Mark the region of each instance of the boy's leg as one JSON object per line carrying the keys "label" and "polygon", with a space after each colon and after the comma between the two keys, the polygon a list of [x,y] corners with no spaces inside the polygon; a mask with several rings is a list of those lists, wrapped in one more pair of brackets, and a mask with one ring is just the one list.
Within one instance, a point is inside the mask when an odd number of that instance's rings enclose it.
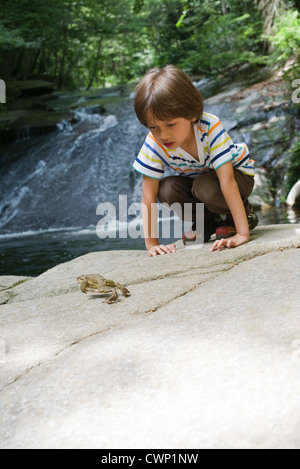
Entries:
{"label": "boy's leg", "polygon": [[[162,179],[159,185],[158,200],[162,203],[164,203],[170,206],[175,203],[179,203],[182,210],[178,215],[182,217],[184,213],[184,204],[192,204],[192,214],[193,230],[196,230],[196,207],[197,203],[202,203],[202,201],[194,197],[192,193],[193,184],[195,180],[191,178],[179,176],[169,176]],[[216,228],[220,224],[215,220],[216,216],[215,213],[211,213],[204,204],[204,240],[208,241],[213,233],[214,234]]]}
{"label": "boy's leg", "polygon": [[200,202],[194,198],[192,194],[192,187],[193,181],[191,178],[179,176],[169,176],[162,179],[159,185],[158,200],[163,204],[167,204],[170,208],[174,203],[174,209],[176,209],[176,204],[179,204],[181,209],[175,213],[182,219],[185,215],[185,219],[187,218],[187,214],[184,213],[184,204],[189,204],[189,206],[193,210],[188,214],[191,219],[186,221],[196,221],[196,204]]}
{"label": "boy's leg", "polygon": [[[230,215],[230,211],[221,190],[219,180],[215,171],[213,170],[201,175],[194,180],[192,189],[192,193],[194,197],[205,204],[210,212],[214,213]],[[247,215],[249,215],[251,208],[248,199],[253,189],[254,183],[254,177],[252,176],[246,175],[239,170],[234,168],[234,176],[239,188],[242,200],[244,204]]]}
{"label": "boy's leg", "polygon": [[183,208],[185,203],[191,203],[194,207],[198,200],[196,200],[192,194],[192,189],[193,181],[191,178],[179,176],[169,176],[160,180],[158,196],[158,200],[162,203],[168,204],[170,206],[175,203],[179,203]]}

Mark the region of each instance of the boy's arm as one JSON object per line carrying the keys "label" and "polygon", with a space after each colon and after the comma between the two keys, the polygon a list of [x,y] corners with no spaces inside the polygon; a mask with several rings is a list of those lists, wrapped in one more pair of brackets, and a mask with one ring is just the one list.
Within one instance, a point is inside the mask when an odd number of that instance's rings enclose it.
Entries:
{"label": "boy's arm", "polygon": [[234,221],[237,232],[237,234],[227,239],[217,240],[209,250],[213,251],[216,249],[220,250],[224,245],[228,248],[239,246],[249,241],[249,226],[246,213],[239,189],[234,176],[233,166],[231,160],[216,170],[217,175],[219,179],[222,192],[229,208]]}
{"label": "boy's arm", "polygon": [[157,234],[157,215],[156,204],[157,196],[159,188],[159,180],[147,176],[143,176],[142,201],[142,215],[145,243],[149,256],[155,256],[158,254],[164,254],[172,252],[175,252],[176,248],[175,245],[160,245],[159,240]]}

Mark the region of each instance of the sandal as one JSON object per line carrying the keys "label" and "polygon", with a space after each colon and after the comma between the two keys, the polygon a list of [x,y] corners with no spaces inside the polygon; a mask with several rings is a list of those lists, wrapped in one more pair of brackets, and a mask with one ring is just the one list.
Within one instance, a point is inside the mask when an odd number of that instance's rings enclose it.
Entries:
{"label": "sandal", "polygon": [[184,245],[187,246],[191,244],[199,244],[199,243],[203,244],[203,239],[202,234],[198,234],[198,233],[194,231],[189,231],[191,232],[184,233],[182,236],[182,240]]}
{"label": "sandal", "polygon": [[[231,225],[226,226],[225,224],[225,226],[221,226],[216,229],[216,239],[219,240],[223,238],[224,239],[234,236],[237,232],[235,226]],[[253,209],[252,207],[251,210],[247,217],[248,219],[249,229],[250,231],[254,229],[257,226],[258,222],[258,218],[256,214]]]}
{"label": "sandal", "polygon": [[210,241],[211,236],[214,235],[216,230],[220,225],[223,221],[219,215],[215,215],[213,214],[211,218],[204,224],[204,233],[199,231],[194,231],[192,226],[192,231],[182,234],[182,241],[185,246],[193,244],[202,244]]}

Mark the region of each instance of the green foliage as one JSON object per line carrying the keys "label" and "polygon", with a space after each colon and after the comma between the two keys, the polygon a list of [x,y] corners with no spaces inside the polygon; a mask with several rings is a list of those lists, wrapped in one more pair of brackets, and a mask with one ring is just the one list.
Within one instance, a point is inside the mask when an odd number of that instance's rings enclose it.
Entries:
{"label": "green foliage", "polygon": [[227,70],[246,62],[255,63],[262,63],[264,60],[260,54],[262,46],[259,33],[261,25],[260,19],[258,15],[254,16],[249,13],[245,13],[241,16],[232,13],[215,15],[211,14],[203,15],[203,11],[195,9],[193,16],[190,9],[185,16],[184,23],[191,34],[186,42],[186,57],[181,60],[180,64],[191,73],[201,72],[207,74],[226,73]]}
{"label": "green foliage", "polygon": [[18,29],[14,30],[10,30],[6,28],[4,24],[0,22],[0,48],[5,49],[3,48],[11,49],[19,47],[26,47],[26,43],[23,38],[22,35]]}
{"label": "green foliage", "polygon": [[294,58],[294,67],[288,72],[298,78],[300,73],[300,13],[296,10],[287,10],[283,16],[277,20],[274,26],[274,33],[268,38],[269,40],[275,48],[273,53],[271,56],[271,60],[284,63],[290,58]]}
{"label": "green foliage", "polygon": [[134,3],[133,8],[133,12],[136,14],[140,13],[144,5],[144,0],[135,0]]}
{"label": "green foliage", "polygon": [[[103,82],[109,77],[113,76],[125,80],[132,78],[131,67],[133,61],[131,57],[139,50],[142,43],[137,27],[135,14],[144,3],[140,0],[131,1],[128,9],[128,0],[11,0],[0,0],[0,9],[1,13],[0,24],[0,77],[7,79],[26,79],[37,76],[55,80],[59,87],[64,85],[79,86],[85,85],[90,86],[94,83]],[[132,66],[134,73],[137,67]]]}
{"label": "green foliage", "polygon": [[[0,77],[8,82],[38,78],[54,81],[58,87],[67,86],[75,87],[122,83],[139,77],[151,66],[162,66],[171,63],[181,66],[189,73],[209,75],[223,73],[231,73],[232,69],[244,63],[261,64],[267,62],[263,32],[264,18],[256,3],[251,0],[0,0]],[[299,60],[299,33],[300,21],[297,1],[288,0],[286,13],[274,23],[272,36],[267,39],[274,45],[270,61],[284,61],[293,56]]]}
{"label": "green foliage", "polygon": [[182,13],[179,19],[176,24],[176,27],[179,28],[184,27],[184,21],[186,17],[190,10],[190,4],[189,0],[183,0],[183,8]]}

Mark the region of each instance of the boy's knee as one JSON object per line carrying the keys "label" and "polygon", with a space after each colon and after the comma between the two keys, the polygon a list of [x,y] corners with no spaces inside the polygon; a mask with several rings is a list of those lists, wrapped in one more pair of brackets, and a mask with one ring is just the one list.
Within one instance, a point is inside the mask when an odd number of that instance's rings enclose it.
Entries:
{"label": "boy's knee", "polygon": [[192,188],[192,193],[195,198],[205,204],[209,203],[217,197],[220,193],[220,189],[219,185],[216,181],[212,181],[210,177],[200,176],[194,180]]}
{"label": "boy's knee", "polygon": [[172,198],[172,194],[174,193],[174,186],[172,181],[173,177],[167,177],[163,179],[162,179],[159,184],[159,189],[157,197],[158,199],[161,203],[166,202],[164,203],[169,203]]}
{"label": "boy's knee", "polygon": [[171,176],[164,178],[160,181],[159,185],[159,189],[157,197],[161,203],[166,203],[170,205],[181,200],[181,199],[187,195],[186,192],[190,192],[191,188],[189,183],[189,188],[185,187],[186,185],[186,180],[184,184],[180,177],[176,176]]}

